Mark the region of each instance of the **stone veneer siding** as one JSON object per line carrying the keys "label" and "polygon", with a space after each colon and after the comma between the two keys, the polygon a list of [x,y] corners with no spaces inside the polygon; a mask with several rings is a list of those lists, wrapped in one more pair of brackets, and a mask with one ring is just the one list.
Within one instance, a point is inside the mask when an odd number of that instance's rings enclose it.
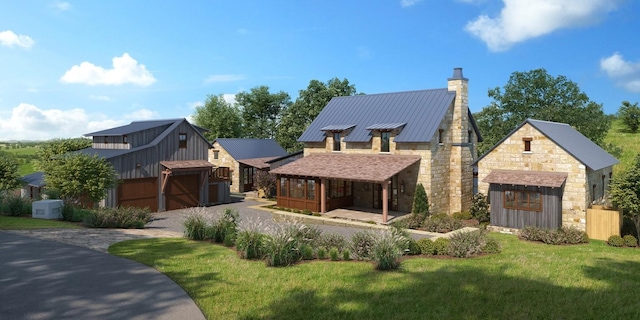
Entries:
{"label": "stone veneer siding", "polygon": [[[483,158],[478,165],[478,189],[480,193],[488,194],[489,184],[482,181],[493,169],[542,171],[553,172],[564,172],[569,174],[565,183],[562,201],[562,222],[564,226],[573,226],[586,232],[586,210],[591,202],[591,185],[596,184],[596,199],[602,196],[602,175],[606,175],[605,184],[609,183],[609,175],[613,167],[609,167],[595,171],[591,170],[531,125],[527,123],[515,132]],[[531,152],[524,152],[524,145],[523,138],[531,138]]]}
{"label": "stone veneer siding", "polygon": [[[240,180],[242,172],[240,170],[240,164],[223,148],[216,141],[213,145],[213,149],[210,149],[208,155],[208,161],[213,164],[217,167],[229,167],[231,171],[231,179],[230,192],[240,192]],[[214,150],[219,150],[218,159],[214,159]]]}

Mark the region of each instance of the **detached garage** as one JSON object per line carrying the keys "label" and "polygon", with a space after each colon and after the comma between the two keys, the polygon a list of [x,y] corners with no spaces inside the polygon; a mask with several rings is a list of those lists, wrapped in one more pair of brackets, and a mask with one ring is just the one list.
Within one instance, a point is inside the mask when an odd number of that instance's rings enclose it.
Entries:
{"label": "detached garage", "polygon": [[194,126],[184,119],[142,121],[119,127],[91,133],[84,135],[93,137],[93,146],[77,152],[102,157],[112,164],[118,175],[119,186],[109,191],[106,198],[100,204],[109,207],[124,206],[147,207],[154,211],[164,211],[225,202],[229,201],[229,180],[215,182],[217,199],[209,199],[211,180],[219,169],[207,161],[210,144],[202,134],[205,129]]}

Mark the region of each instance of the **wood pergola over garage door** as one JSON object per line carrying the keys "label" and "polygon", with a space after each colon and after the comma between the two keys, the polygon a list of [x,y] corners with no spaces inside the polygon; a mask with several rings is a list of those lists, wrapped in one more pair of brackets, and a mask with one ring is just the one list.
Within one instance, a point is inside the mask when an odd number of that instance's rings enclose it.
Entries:
{"label": "wood pergola over garage door", "polygon": [[138,207],[142,208],[147,207],[153,212],[158,211],[158,187],[157,183],[158,179],[156,176],[151,178],[147,178],[129,179],[123,180],[118,184],[117,205],[122,206]]}
{"label": "wood pergola over garage door", "polygon": [[200,202],[199,193],[200,189],[199,174],[193,174],[191,175],[173,175],[169,180],[165,190],[166,210],[172,210],[198,206]]}

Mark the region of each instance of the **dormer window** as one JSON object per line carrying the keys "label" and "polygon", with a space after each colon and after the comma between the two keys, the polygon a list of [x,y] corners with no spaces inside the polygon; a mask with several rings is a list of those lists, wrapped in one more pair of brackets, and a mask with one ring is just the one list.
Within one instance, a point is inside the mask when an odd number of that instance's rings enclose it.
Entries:
{"label": "dormer window", "polygon": [[333,151],[337,151],[337,152],[341,151],[341,133],[339,132],[333,132]]}
{"label": "dormer window", "polygon": [[128,142],[127,135],[123,135],[122,138],[122,142],[123,144],[127,144]]}
{"label": "dormer window", "polygon": [[531,144],[532,138],[528,137],[526,137],[522,139],[524,144],[524,152],[531,152]]}
{"label": "dormer window", "polygon": [[390,132],[388,131],[383,131],[379,134],[381,134],[381,142],[380,151],[383,152],[390,152]]}
{"label": "dormer window", "polygon": [[179,133],[179,148],[184,149],[182,148],[186,149],[187,147],[187,134],[185,133]]}

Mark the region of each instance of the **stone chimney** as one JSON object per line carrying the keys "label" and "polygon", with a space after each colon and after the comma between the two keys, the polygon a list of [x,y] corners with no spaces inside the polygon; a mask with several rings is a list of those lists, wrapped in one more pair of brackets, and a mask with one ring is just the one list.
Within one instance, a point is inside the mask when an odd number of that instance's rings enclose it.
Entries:
{"label": "stone chimney", "polygon": [[452,77],[448,79],[448,90],[456,93],[455,96],[452,113],[453,113],[450,131],[451,137],[450,170],[449,183],[450,206],[449,213],[466,211],[470,208],[473,195],[473,170],[471,166],[474,158],[472,153],[474,149],[469,143],[469,132],[470,128],[468,116],[469,109],[468,98],[468,79],[463,77],[462,68],[454,68]]}

